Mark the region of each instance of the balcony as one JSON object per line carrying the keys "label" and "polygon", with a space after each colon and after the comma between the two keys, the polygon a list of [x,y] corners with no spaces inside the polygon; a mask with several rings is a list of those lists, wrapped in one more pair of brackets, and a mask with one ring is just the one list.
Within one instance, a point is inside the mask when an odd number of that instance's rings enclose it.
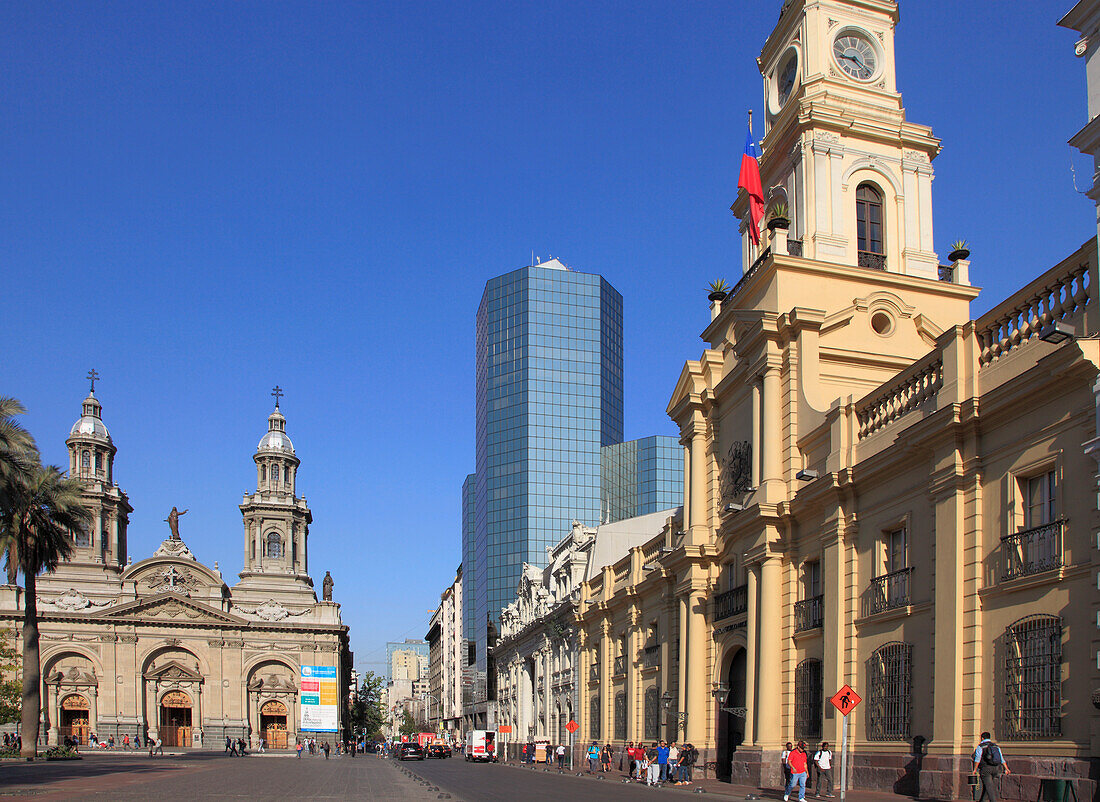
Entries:
{"label": "balcony", "polygon": [[642,659],[643,668],[655,668],[659,667],[660,659],[660,645],[652,645],[643,648],[643,661]]}
{"label": "balcony", "polygon": [[858,251],[857,265],[862,268],[878,270],[886,270],[886,255],[882,254],[864,251]]}
{"label": "balcony", "polygon": [[721,620],[747,612],[747,585],[742,585],[714,596],[715,614],[715,621]]}
{"label": "balcony", "polygon": [[794,629],[796,633],[823,627],[823,595],[818,595],[811,598],[797,602],[794,606]]}
{"label": "balcony", "polygon": [[1060,520],[1001,538],[1002,556],[1002,581],[1007,581],[1063,567],[1062,545],[1064,521]]}
{"label": "balcony", "polygon": [[872,615],[896,608],[905,607],[911,604],[911,581],[912,567],[907,567],[872,579],[864,599],[864,615]]}
{"label": "balcony", "polygon": [[617,676],[626,674],[626,660],[625,656],[621,655],[615,658],[613,674]]}

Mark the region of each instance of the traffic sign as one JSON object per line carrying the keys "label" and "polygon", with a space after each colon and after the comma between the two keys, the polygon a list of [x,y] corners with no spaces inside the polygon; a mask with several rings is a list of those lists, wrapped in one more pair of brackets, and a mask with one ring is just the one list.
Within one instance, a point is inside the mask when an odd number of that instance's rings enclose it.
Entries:
{"label": "traffic sign", "polygon": [[843,716],[847,717],[860,703],[862,699],[850,685],[846,684],[829,700]]}
{"label": "traffic sign", "polygon": [[579,728],[578,724],[575,720],[571,720],[567,723],[566,728],[571,734],[576,732]]}
{"label": "traffic sign", "polygon": [[497,729],[498,733],[505,734],[509,734],[513,731],[511,725],[500,725]]}

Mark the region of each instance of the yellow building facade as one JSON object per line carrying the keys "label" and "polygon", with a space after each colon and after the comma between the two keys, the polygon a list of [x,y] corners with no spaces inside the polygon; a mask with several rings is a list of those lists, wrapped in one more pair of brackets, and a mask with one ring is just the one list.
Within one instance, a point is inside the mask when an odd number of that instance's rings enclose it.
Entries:
{"label": "yellow building facade", "polygon": [[686,362],[668,408],[685,448],[684,518],[583,586],[580,610],[582,738],[616,742],[660,739],[694,742],[708,771],[736,782],[774,787],[781,782],[780,753],[786,740],[840,743],[841,717],[827,700],[847,682],[864,698],[849,718],[851,786],[950,799],[966,794],[970,757],[984,729],[1002,744],[1013,771],[1001,785],[1006,798],[1035,798],[1040,777],[1073,777],[1081,799],[1094,796],[1100,742],[1097,566],[1097,382],[1100,355],[1096,240],[1090,241],[976,320],[966,253],[941,267],[932,248],[931,165],[940,147],[928,128],[908,122],[894,84],[893,38],[899,10],[892,0],[788,2],[760,57],[767,111],[761,170],[767,207],[786,217],[756,245],[748,233],[745,195],[733,207],[742,224],[746,272],[729,294],[713,301],[702,357]]}

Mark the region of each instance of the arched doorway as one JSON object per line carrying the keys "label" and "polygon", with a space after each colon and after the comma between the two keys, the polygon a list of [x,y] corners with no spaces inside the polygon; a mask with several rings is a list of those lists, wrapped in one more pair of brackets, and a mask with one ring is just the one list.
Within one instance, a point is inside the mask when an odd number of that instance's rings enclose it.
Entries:
{"label": "arched doorway", "polygon": [[90,726],[88,698],[80,694],[70,694],[61,701],[60,708],[60,735],[63,744],[65,738],[75,738],[80,745],[87,745],[89,741]]}
{"label": "arched doorway", "polygon": [[750,713],[746,709],[746,653],[744,649],[738,649],[732,656],[727,664],[724,674],[725,685],[728,690],[724,698],[720,698],[720,710],[717,719],[717,762],[716,773],[719,780],[730,781],[733,773],[734,754],[744,739],[746,716]]}
{"label": "arched doorway", "polygon": [[260,719],[261,731],[268,747],[282,749],[287,748],[287,719],[288,713],[287,708],[280,700],[269,700],[260,707]]}
{"label": "arched doorway", "polygon": [[182,691],[170,691],[161,698],[159,709],[159,734],[165,746],[190,746],[192,742],[192,705],[190,697]]}

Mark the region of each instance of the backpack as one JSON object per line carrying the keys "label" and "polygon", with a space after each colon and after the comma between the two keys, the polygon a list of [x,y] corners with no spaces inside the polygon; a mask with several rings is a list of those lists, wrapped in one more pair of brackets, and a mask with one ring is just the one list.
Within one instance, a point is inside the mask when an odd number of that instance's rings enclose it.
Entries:
{"label": "backpack", "polygon": [[984,765],[998,767],[1002,765],[1003,761],[1000,749],[992,742],[982,747],[981,764]]}

